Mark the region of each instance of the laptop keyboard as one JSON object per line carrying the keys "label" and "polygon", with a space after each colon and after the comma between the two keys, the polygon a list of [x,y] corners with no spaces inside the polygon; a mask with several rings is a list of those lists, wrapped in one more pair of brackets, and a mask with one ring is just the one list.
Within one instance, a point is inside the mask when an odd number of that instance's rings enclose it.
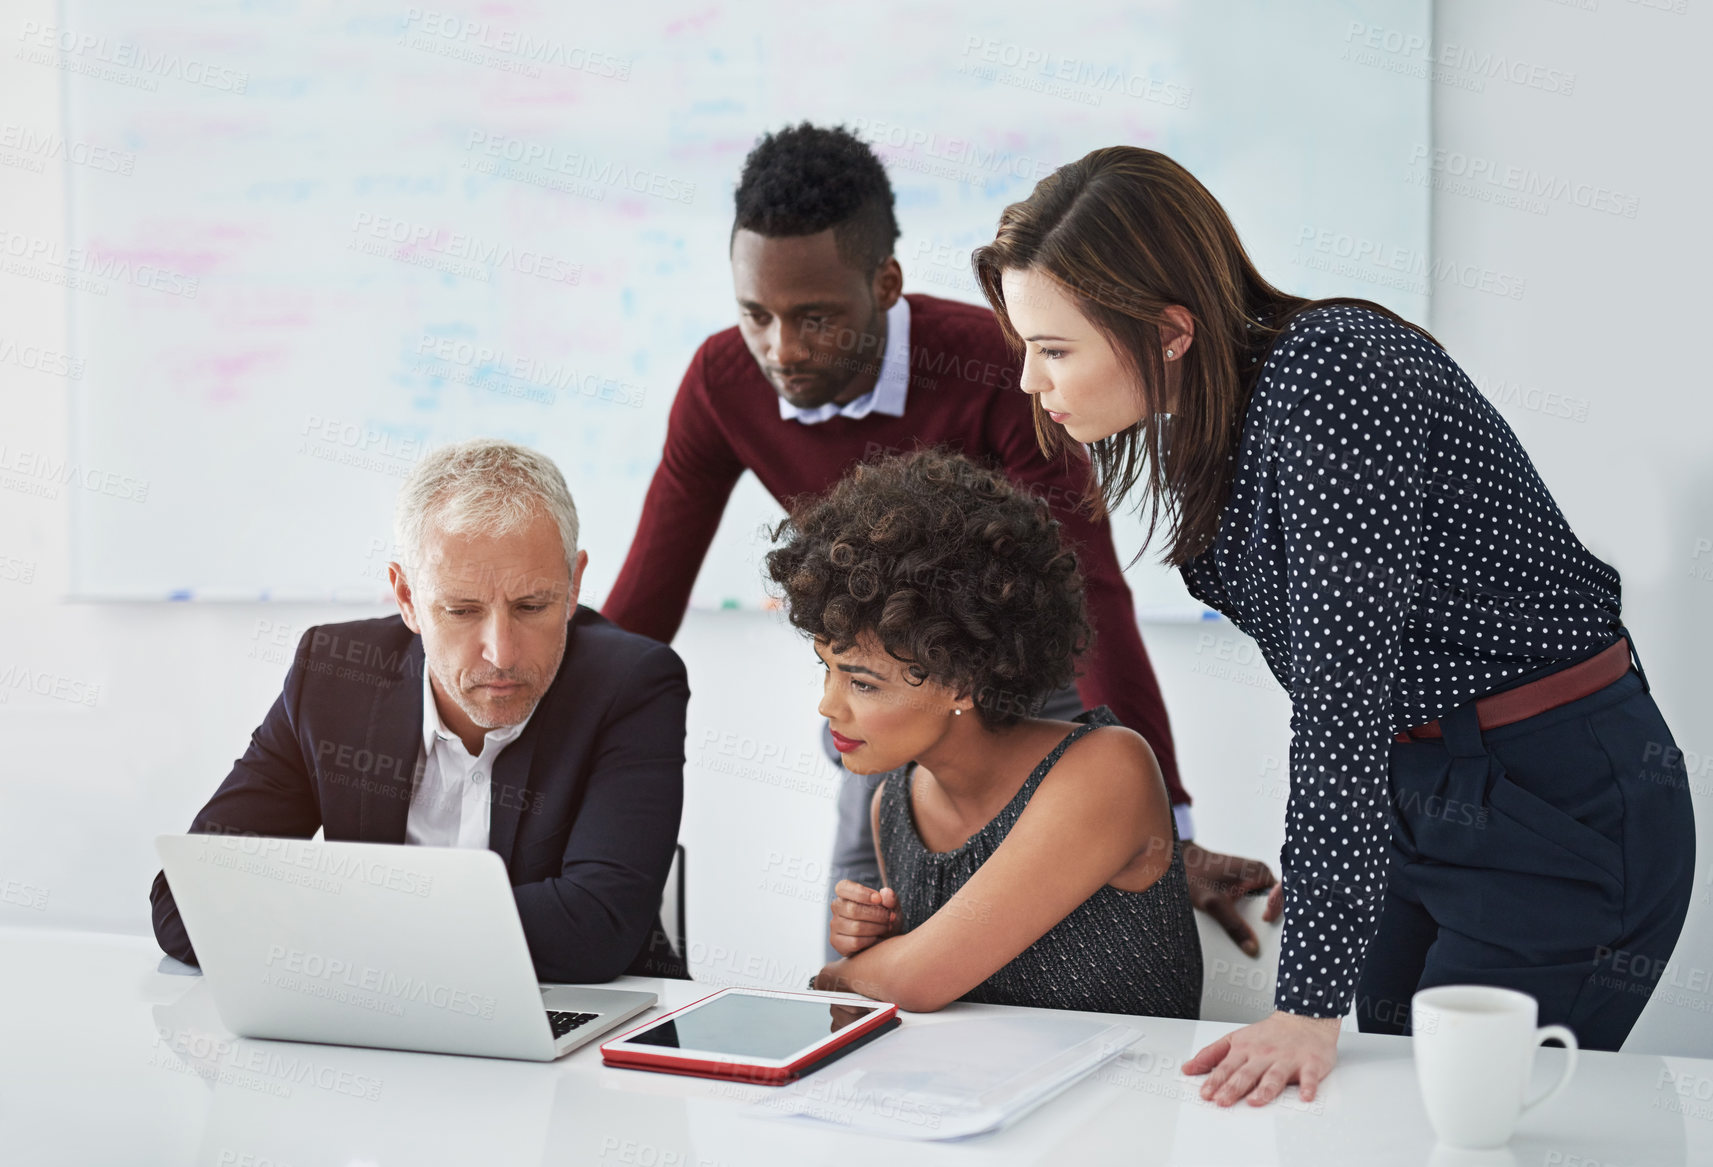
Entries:
{"label": "laptop keyboard", "polygon": [[558,1039],[600,1016],[595,1013],[547,1010],[546,1013],[551,1025],[554,1038]]}

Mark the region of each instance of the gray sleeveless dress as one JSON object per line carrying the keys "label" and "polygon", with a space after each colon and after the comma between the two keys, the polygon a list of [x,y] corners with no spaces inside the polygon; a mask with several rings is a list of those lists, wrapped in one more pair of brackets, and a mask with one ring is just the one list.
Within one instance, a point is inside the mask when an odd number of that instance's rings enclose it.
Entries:
{"label": "gray sleeveless dress", "polygon": [[[1203,962],[1174,822],[1172,862],[1167,872],[1145,891],[1131,892],[1103,886],[1021,954],[960,999],[976,1002],[1196,1019],[1199,1015]],[[1072,743],[1097,726],[1121,724],[1105,705],[1076,717],[1080,724],[1041,761],[1008,805],[957,850],[939,853],[928,850],[915,827],[910,795],[914,764],[886,778],[879,808],[877,839],[889,883],[898,896],[901,934],[922,924],[953,897],[1005,838],[1045,776]],[[981,905],[953,905],[952,911],[981,912]]]}

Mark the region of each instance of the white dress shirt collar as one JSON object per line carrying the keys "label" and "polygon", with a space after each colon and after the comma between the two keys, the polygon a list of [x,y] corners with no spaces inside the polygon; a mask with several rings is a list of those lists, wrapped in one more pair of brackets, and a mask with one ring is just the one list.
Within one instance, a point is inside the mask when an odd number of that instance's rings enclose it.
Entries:
{"label": "white dress shirt collar", "polygon": [[498,755],[523,732],[530,718],[516,725],[486,731],[479,755],[470,755],[459,736],[448,729],[440,716],[426,665],[424,669],[422,742],[407,813],[405,839],[406,844],[477,849],[489,846],[493,772]]}
{"label": "white dress shirt collar", "polygon": [[898,417],[904,414],[909,378],[909,342],[910,310],[908,301],[901,295],[896,303],[887,313],[887,335],[876,385],[870,392],[843,405],[829,403],[813,409],[798,409],[781,397],[779,401],[781,418],[807,424],[817,424],[838,415],[860,419],[873,411]]}

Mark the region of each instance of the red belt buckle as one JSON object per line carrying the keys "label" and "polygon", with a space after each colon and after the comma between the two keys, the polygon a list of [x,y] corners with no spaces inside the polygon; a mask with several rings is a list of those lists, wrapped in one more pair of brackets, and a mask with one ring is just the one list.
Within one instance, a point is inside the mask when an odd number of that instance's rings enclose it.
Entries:
{"label": "red belt buckle", "polygon": [[[1476,699],[1477,723],[1481,729],[1495,728],[1534,716],[1593,693],[1627,674],[1631,670],[1630,647],[1626,637],[1619,637],[1614,643],[1591,658],[1516,689]],[[1542,688],[1564,689],[1565,694],[1562,699],[1518,717],[1495,723],[1487,721],[1481,714],[1492,711],[1493,698],[1504,698],[1513,703],[1523,695]],[[1395,736],[1394,741],[1400,743],[1440,739],[1443,735],[1436,718],[1416,727],[1404,729]]]}

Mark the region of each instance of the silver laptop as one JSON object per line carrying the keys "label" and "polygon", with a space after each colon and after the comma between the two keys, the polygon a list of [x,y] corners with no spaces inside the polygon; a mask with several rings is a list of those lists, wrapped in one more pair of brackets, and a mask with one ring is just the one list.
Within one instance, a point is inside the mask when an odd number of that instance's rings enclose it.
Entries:
{"label": "silver laptop", "polygon": [[655,993],[538,985],[503,862],[493,851],[199,834],[158,836],[156,844],[170,887],[222,1023],[238,1036],[545,1061],[551,1061],[657,1004]]}

